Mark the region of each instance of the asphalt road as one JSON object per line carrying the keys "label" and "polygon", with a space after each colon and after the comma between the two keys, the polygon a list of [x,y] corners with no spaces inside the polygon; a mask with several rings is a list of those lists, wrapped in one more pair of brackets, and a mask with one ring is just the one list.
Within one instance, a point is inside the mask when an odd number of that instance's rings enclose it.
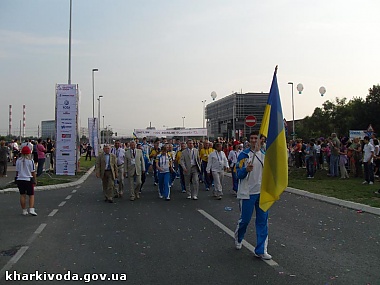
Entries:
{"label": "asphalt road", "polygon": [[[117,200],[115,204],[104,203],[100,182],[92,173],[86,182],[73,188],[36,192],[36,217],[22,216],[18,201],[19,197],[17,193],[0,194],[0,284],[72,284],[72,281],[6,281],[7,274],[40,272],[42,279],[53,272],[63,279],[68,278],[67,272],[85,280],[75,283],[83,284],[91,278],[99,280],[90,283],[104,284],[222,284],[380,284],[380,216],[363,213],[285,192],[270,210],[268,251],[273,257],[273,261],[265,262],[254,257],[251,251],[255,243],[254,223],[251,224],[242,250],[236,251],[231,233],[235,229],[239,214],[237,200],[228,191],[231,187],[230,177],[226,179],[224,185],[224,198],[220,201],[214,200],[209,192],[204,191],[203,186],[198,201],[186,200],[186,194],[180,193],[179,179],[174,184],[170,202],[158,198],[157,190],[149,176],[140,199],[132,202],[125,198]],[[101,278],[122,279],[127,277],[127,281],[100,281]],[[225,210],[226,205],[233,210]]]}

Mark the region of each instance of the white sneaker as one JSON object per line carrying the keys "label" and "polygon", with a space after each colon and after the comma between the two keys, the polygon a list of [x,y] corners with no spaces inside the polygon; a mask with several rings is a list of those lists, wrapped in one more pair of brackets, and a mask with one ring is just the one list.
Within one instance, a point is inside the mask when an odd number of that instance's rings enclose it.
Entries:
{"label": "white sneaker", "polygon": [[194,195],[193,200],[198,200],[198,198],[199,197],[195,196]]}
{"label": "white sneaker", "polygon": [[373,185],[374,184],[371,180],[369,183],[369,185]]}
{"label": "white sneaker", "polygon": [[369,182],[365,181],[361,183],[363,184],[363,185],[368,183]]}
{"label": "white sneaker", "polygon": [[29,214],[34,215],[32,216],[37,216],[37,213],[36,213],[34,208],[30,208],[29,210]]}
{"label": "white sneaker", "polygon": [[236,239],[235,242],[235,247],[238,251],[239,250],[242,248],[242,243],[241,242],[239,243]]}
{"label": "white sneaker", "polygon": [[260,254],[256,254],[254,251],[254,256],[260,258],[264,260],[271,260],[272,258],[272,256],[270,254],[266,253]]}
{"label": "white sneaker", "polygon": [[187,199],[191,199],[192,198],[190,194],[188,197],[187,195]]}
{"label": "white sneaker", "polygon": [[28,214],[28,213],[27,209],[23,209],[22,214],[22,215],[27,216]]}
{"label": "white sneaker", "polygon": [[162,199],[164,197],[160,194],[159,193],[159,198]]}

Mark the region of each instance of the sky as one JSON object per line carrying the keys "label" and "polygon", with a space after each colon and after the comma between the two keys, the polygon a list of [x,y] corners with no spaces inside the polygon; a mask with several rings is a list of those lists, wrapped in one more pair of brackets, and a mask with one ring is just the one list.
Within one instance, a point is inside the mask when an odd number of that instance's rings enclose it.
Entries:
{"label": "sky", "polygon": [[[217,92],[217,100],[236,92],[269,92],[274,69],[278,65],[278,81],[284,116],[288,121],[292,119],[291,81],[294,85],[295,120],[311,115],[316,107],[321,107],[323,102],[340,98],[367,97],[369,87],[380,83],[379,71],[380,23],[380,0],[321,0],[317,1],[285,0],[134,0],[73,0],[72,25],[72,82],[80,86],[80,126],[87,127],[87,117],[92,117],[93,107],[92,68],[100,69],[94,73],[95,91],[95,117],[98,111],[97,97],[101,95],[101,125],[109,126],[120,135],[130,136],[133,130],[153,126],[159,129],[170,127],[202,127],[204,99],[208,105],[212,101],[211,92]],[[41,121],[55,119],[55,83],[68,83],[69,0],[0,0],[0,136],[8,133],[8,106],[13,105],[13,133],[18,133],[22,112],[22,105],[26,104],[26,135],[36,135]],[[303,94],[298,94],[296,87],[299,82],[304,86]],[[318,93],[321,85],[327,89],[323,97]]]}

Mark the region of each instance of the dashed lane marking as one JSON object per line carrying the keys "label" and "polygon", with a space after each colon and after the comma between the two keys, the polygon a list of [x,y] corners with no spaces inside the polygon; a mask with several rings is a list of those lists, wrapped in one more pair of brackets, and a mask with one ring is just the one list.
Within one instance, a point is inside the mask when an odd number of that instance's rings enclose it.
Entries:
{"label": "dashed lane marking", "polygon": [[19,259],[23,256],[28,249],[30,244],[33,242],[38,235],[39,234],[43,231],[47,224],[44,224],[44,223],[40,225],[36,230],[29,238],[26,243],[26,245],[22,246],[10,260],[4,266],[0,271],[0,279],[1,281],[4,277],[7,270],[8,272],[13,266],[13,265],[17,263]]}
{"label": "dashed lane marking", "polygon": [[55,210],[51,210],[53,211],[47,216],[52,217],[58,212],[58,209],[53,209]]}
{"label": "dashed lane marking", "polygon": [[61,207],[65,205],[67,201],[64,201],[62,202],[57,206]]}
{"label": "dashed lane marking", "polygon": [[[234,239],[235,239],[235,233],[220,222],[212,216],[203,210],[201,209],[196,210],[217,226]],[[255,248],[254,246],[247,242],[248,241],[243,240],[242,245],[248,249],[249,251],[254,252]],[[279,267],[279,264],[272,259],[273,260],[263,260],[262,258],[262,262],[263,261],[274,268]]]}
{"label": "dashed lane marking", "polygon": [[68,200],[73,196],[71,195],[69,195],[64,199]]}
{"label": "dashed lane marking", "polygon": [[38,227],[34,233],[37,234],[39,234],[43,231],[47,224],[43,224],[45,223],[42,224]]}

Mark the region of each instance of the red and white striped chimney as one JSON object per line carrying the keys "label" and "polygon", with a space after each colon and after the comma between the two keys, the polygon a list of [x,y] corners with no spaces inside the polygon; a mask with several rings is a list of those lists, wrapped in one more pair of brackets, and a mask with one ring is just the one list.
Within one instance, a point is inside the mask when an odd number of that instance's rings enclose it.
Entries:
{"label": "red and white striped chimney", "polygon": [[26,122],[26,118],[25,105],[23,105],[23,128],[22,133],[24,138],[25,136],[25,132]]}
{"label": "red and white striped chimney", "polygon": [[9,105],[9,131],[8,135],[11,136],[12,132],[11,134],[12,128],[12,105]]}

